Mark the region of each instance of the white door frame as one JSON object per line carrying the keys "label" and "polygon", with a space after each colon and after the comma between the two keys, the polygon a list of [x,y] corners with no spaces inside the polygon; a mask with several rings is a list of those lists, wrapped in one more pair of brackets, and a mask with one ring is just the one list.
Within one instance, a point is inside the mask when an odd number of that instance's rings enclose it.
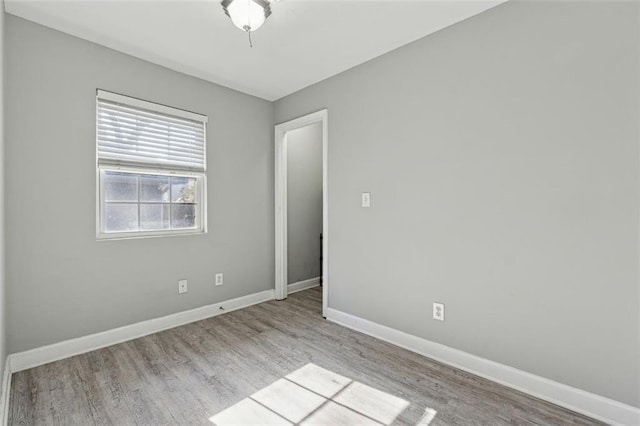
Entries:
{"label": "white door frame", "polygon": [[323,189],[322,199],[323,203],[323,239],[322,262],[322,283],[323,293],[322,314],[326,317],[328,302],[328,290],[329,286],[328,273],[328,249],[329,245],[328,218],[328,109],[324,109],[275,126],[275,299],[280,300],[286,299],[288,282],[287,269],[287,133],[292,131],[318,122],[322,122],[322,139],[323,147],[322,151]]}

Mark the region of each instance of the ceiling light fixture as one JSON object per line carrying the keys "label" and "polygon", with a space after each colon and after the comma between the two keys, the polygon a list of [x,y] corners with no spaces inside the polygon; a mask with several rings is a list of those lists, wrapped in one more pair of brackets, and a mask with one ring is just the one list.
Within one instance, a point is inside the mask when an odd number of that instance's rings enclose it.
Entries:
{"label": "ceiling light fixture", "polygon": [[227,16],[229,16],[235,26],[249,34],[250,47],[252,47],[251,34],[262,26],[266,19],[271,13],[270,3],[266,0],[223,0],[221,4]]}

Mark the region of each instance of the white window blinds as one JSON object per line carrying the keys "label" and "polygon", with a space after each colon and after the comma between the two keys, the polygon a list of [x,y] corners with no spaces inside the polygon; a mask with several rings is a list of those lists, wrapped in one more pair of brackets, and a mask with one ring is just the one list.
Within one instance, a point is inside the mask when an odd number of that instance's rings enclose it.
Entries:
{"label": "white window blinds", "polygon": [[163,169],[174,169],[204,172],[206,167],[206,116],[108,92],[97,90],[97,155],[99,165],[120,165],[153,167]]}

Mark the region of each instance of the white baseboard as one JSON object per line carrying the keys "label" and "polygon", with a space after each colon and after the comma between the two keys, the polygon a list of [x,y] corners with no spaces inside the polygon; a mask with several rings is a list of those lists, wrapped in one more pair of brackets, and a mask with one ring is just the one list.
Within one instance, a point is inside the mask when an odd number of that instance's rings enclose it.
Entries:
{"label": "white baseboard", "polygon": [[2,387],[0,390],[0,421],[3,426],[6,426],[8,423],[9,411],[9,400],[12,374],[10,358],[7,355],[7,357],[2,374]]}
{"label": "white baseboard", "polygon": [[495,362],[412,335],[328,307],[327,312],[328,320],[446,364],[523,392],[565,408],[614,425],[640,425],[640,409],[614,400],[591,393]]}
{"label": "white baseboard", "polygon": [[320,277],[314,278],[294,283],[288,284],[287,289],[288,294],[290,294],[301,291],[318,286],[320,282]]}
{"label": "white baseboard", "polygon": [[274,299],[274,290],[272,289],[218,303],[162,317],[141,322],[102,332],[68,340],[22,352],[9,355],[11,372],[17,372],[73,356],[158,332],[200,320]]}

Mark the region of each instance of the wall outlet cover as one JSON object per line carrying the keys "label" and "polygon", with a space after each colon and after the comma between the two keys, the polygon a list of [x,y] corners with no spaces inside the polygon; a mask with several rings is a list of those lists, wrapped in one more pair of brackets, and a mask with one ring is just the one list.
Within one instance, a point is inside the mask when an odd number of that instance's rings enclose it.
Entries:
{"label": "wall outlet cover", "polygon": [[187,292],[188,291],[188,287],[187,280],[185,279],[178,281],[178,288],[179,294],[182,294]]}
{"label": "wall outlet cover", "polygon": [[435,302],[433,304],[433,319],[439,320],[440,321],[444,321],[445,319],[445,310],[444,304]]}
{"label": "wall outlet cover", "polygon": [[224,281],[223,273],[217,273],[215,276],[215,285],[218,286],[223,285]]}

